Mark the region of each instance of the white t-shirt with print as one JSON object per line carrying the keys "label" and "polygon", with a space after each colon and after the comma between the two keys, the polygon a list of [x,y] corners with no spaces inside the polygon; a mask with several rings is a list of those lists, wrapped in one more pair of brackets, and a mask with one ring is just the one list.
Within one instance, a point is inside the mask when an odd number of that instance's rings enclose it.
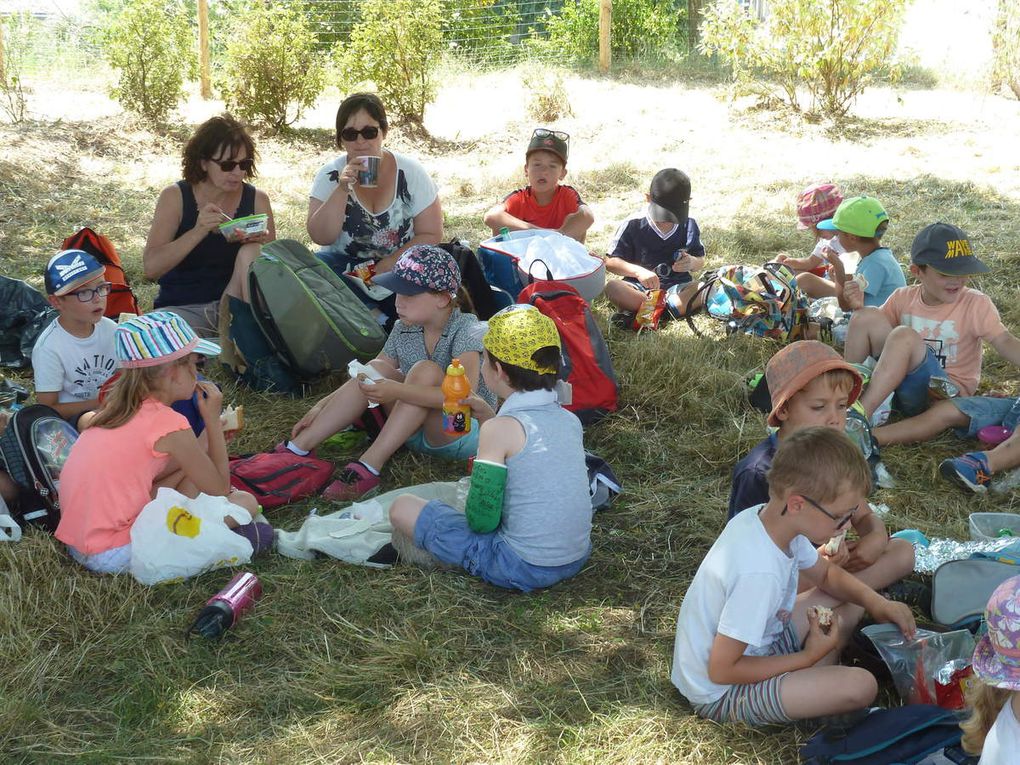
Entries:
{"label": "white t-shirt with print", "polygon": [[92,334],[86,338],[75,337],[65,330],[56,318],[40,335],[33,349],[32,358],[35,388],[37,392],[58,392],[58,403],[65,403],[90,400],[96,398],[103,383],[113,375],[117,369],[114,334],[118,324],[104,316],[94,328]]}
{"label": "white t-shirt with print", "polygon": [[986,737],[978,765],[1015,765],[1020,757],[1020,725],[1012,709],[1011,698],[1009,698],[1002,708],[993,726]]}
{"label": "white t-shirt with print", "polygon": [[796,597],[799,571],[813,566],[818,560],[817,550],[807,538],[799,535],[791,542],[789,551],[781,550],[769,536],[758,515],[763,504],[741,512],[728,523],[703,560],[683,600],[678,620],[671,677],[673,683],[688,700],[697,704],[711,703],[724,695],[730,686],[713,683],[708,677],[709,655],[716,635],[721,634],[747,644],[745,655],[765,655],[784,630],[791,617]]}

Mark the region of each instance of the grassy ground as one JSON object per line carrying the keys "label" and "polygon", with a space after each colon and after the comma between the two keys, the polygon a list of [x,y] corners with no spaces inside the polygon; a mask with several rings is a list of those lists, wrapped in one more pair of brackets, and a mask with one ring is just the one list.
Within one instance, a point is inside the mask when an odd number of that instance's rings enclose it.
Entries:
{"label": "grassy ground", "polygon": [[[702,722],[677,696],[668,679],[675,619],[681,598],[703,554],[722,527],[731,466],[765,433],[762,418],[744,403],[742,381],[775,347],[741,337],[698,339],[680,325],[641,338],[606,329],[622,386],[621,411],[587,434],[588,446],[606,457],[626,483],[626,494],[596,520],[591,561],[578,578],[531,597],[507,594],[460,575],[399,568],[381,572],[325,561],[304,564],[272,555],[252,565],[266,587],[259,607],[220,643],[184,642],[182,632],[207,597],[229,579],[222,570],[182,584],[146,589],[127,579],[85,575],[50,538],[31,533],[20,544],[0,547],[0,753],[7,762],[353,762],[788,763],[808,730],[756,730]],[[893,218],[887,241],[904,261],[914,232],[938,218],[964,226],[994,271],[979,283],[995,300],[1010,327],[1020,328],[1016,297],[1020,172],[1010,147],[1020,125],[1019,105],[980,95],[919,90],[869,92],[854,121],[834,127],[727,103],[717,86],[661,78],[655,82],[572,78],[566,80],[575,116],[556,125],[573,134],[569,179],[596,210],[591,245],[604,251],[616,222],[640,206],[650,176],[662,166],[682,166],[694,180],[693,214],[702,226],[711,263],[763,261],[779,250],[804,253],[810,244],[794,227],[793,197],[807,182],[833,177],[849,192],[880,196]],[[0,125],[0,271],[39,282],[40,266],[77,224],[89,223],[115,239],[142,298],[151,300],[155,289],[142,282],[139,256],[158,190],[178,177],[179,150],[194,124],[217,110],[216,104],[191,103],[180,124],[162,135],[138,127],[98,95],[49,91],[32,105],[39,120],[19,127]],[[394,130],[389,145],[418,155],[439,182],[449,233],[479,241],[483,210],[518,183],[522,147],[533,126],[521,107],[526,89],[506,75],[450,79],[428,116],[433,142],[414,141]],[[947,435],[927,447],[887,449],[886,462],[900,485],[876,497],[890,506],[890,528],[918,527],[935,536],[964,535],[970,511],[1012,509],[1014,497],[968,498],[937,478],[938,460],[971,447]],[[315,170],[328,156],[335,99],[325,99],[290,139],[261,139],[260,185],[271,193],[281,235],[302,239],[307,190]],[[256,396],[228,385],[226,399],[246,403],[250,425],[235,445],[243,452],[277,442],[309,404]],[[384,477],[384,489],[459,476],[463,466],[431,463],[414,454],[399,454]],[[1016,392],[1016,373],[989,353],[983,386]],[[333,509],[318,499],[275,514],[274,523],[294,530],[310,507]],[[608,307],[594,306],[604,326]]]}

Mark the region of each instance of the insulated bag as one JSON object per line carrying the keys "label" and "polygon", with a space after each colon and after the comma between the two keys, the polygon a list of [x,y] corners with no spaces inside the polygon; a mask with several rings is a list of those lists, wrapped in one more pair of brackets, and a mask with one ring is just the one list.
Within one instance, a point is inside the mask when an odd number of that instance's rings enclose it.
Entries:
{"label": "insulated bag", "polygon": [[509,232],[482,242],[479,251],[487,278],[491,284],[512,294],[516,294],[535,279],[552,280],[569,284],[589,303],[604,291],[606,280],[605,263],[603,259],[589,252],[583,244],[556,231],[540,229]]}
{"label": "insulated bag", "polygon": [[938,624],[953,628],[967,627],[978,624],[983,617],[988,599],[999,584],[1020,573],[1020,566],[986,557],[972,557],[968,559],[945,562],[935,570],[932,582],[932,618]]}
{"label": "insulated bag", "polygon": [[272,509],[317,494],[327,483],[333,471],[333,464],[310,455],[300,456],[288,451],[256,454],[232,459],[229,465],[231,485],[236,489],[246,491],[254,495],[264,509]]}
{"label": "insulated bag", "polygon": [[284,239],[265,244],[248,272],[252,311],[259,327],[274,350],[299,377],[310,378],[326,372],[343,370],[353,358],[365,361],[376,356],[383,346],[387,335],[370,310],[335,273],[299,242]]}
{"label": "insulated bag", "polygon": [[560,374],[572,387],[572,402],[563,406],[578,416],[584,426],[598,421],[618,407],[619,388],[606,342],[586,302],[572,286],[558,281],[537,281],[522,290],[517,303],[531,304],[554,321],[560,334],[564,364]]}
{"label": "insulated bag", "polygon": [[115,320],[123,313],[141,314],[138,303],[129,284],[119,256],[110,239],[86,226],[62,242],[63,249],[79,249],[91,254],[97,261],[105,266],[105,278],[112,284],[104,315]]}
{"label": "insulated bag", "polygon": [[933,705],[910,705],[891,709],[874,709],[859,723],[848,729],[826,729],[812,736],[800,750],[801,765],[833,765],[837,763],[852,765],[916,765],[932,754],[954,746],[960,742],[962,734],[959,724],[965,715]]}
{"label": "insulated bag", "polygon": [[6,470],[19,488],[19,498],[12,516],[22,527],[30,523],[51,533],[55,531],[60,519],[59,499],[58,495],[60,473],[78,436],[77,431],[49,407],[37,403],[14,412],[6,428],[0,436],[0,455]]}

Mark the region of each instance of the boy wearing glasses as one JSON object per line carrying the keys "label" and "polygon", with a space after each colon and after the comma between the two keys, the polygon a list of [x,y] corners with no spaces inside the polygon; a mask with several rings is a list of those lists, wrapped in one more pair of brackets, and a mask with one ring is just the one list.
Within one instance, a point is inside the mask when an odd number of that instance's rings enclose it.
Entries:
{"label": "boy wearing glasses", "polygon": [[[771,484],[770,472],[778,448],[795,433],[810,427],[824,427],[841,433],[845,430],[847,410],[857,400],[863,386],[860,372],[829,346],[813,339],[790,343],[771,358],[766,367],[766,381],[771,394],[773,407],[768,417],[768,425],[777,428],[734,467],[728,514],[730,520],[747,509],[769,501]],[[883,522],[865,501],[851,523],[858,539],[851,541],[839,540],[836,549],[820,547],[818,552],[831,563],[848,571],[872,588],[881,590],[913,572],[914,548],[907,540],[890,539]]]}
{"label": "boy wearing glasses", "polygon": [[484,216],[484,222],[496,236],[503,227],[513,230],[544,229],[556,230],[583,243],[587,232],[594,222],[594,215],[574,188],[560,183],[565,177],[569,145],[569,134],[538,127],[533,133],[527,149],[524,173],[529,185],[510,194],[500,203],[492,207]]}
{"label": "boy wearing glasses", "polygon": [[104,315],[111,284],[105,280],[105,269],[92,255],[80,250],[63,250],[50,259],[44,272],[44,280],[49,302],[60,314],[39,336],[32,353],[32,363],[37,402],[50,406],[80,431],[85,423],[79,421],[83,415],[97,408],[99,391],[104,382],[114,374],[117,368],[114,338],[116,323]]}
{"label": "boy wearing glasses", "polygon": [[[876,621],[895,623],[909,639],[915,634],[915,621],[908,606],[885,599],[866,584],[818,554],[815,546],[841,531],[867,502],[871,472],[859,449],[845,435],[825,426],[806,428],[782,441],[769,472],[769,501],[737,516],[725,529],[704,558],[682,602],[678,619],[671,680],[700,716],[720,722],[738,721],[753,725],[789,723],[795,720],[850,713],[869,706],[877,693],[876,679],[863,668],[836,666],[837,657],[866,609]],[[798,580],[808,581],[814,587],[798,595]]]}

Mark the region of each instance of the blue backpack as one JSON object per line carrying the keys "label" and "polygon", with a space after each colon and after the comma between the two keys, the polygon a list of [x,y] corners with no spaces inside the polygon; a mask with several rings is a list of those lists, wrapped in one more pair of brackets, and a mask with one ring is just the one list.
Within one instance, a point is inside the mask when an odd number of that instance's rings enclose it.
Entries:
{"label": "blue backpack", "polygon": [[[931,705],[910,705],[896,708],[873,710],[859,723],[848,729],[827,729],[815,734],[800,750],[802,765],[833,765],[837,763],[848,763],[852,765],[916,765],[923,762],[927,756],[958,746],[962,736],[959,724],[966,714]],[[976,758],[965,758],[959,762],[976,762]]]}

